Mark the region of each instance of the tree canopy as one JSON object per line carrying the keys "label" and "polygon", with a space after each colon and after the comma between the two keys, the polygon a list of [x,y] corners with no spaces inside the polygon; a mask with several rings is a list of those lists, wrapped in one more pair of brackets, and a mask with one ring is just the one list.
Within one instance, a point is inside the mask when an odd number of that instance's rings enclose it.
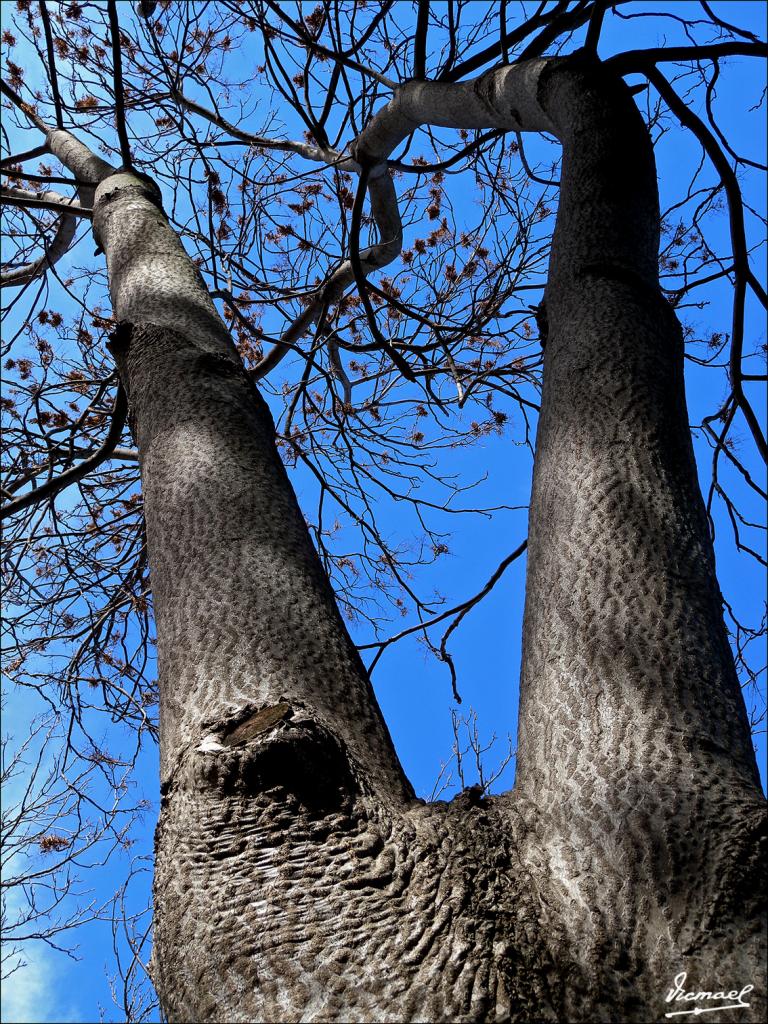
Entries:
{"label": "tree canopy", "polygon": [[[375,681],[393,644],[418,639],[445,671],[444,703],[461,697],[471,668],[457,653],[463,623],[525,551],[525,519],[547,325],[542,299],[557,208],[560,145],[546,126],[523,134],[517,110],[476,127],[490,71],[548,55],[596,54],[630,85],[657,148],[662,204],[661,284],[684,327],[694,437],[712,533],[728,570],[722,593],[736,659],[755,729],[764,730],[764,610],[746,606],[740,589],[758,586],[764,564],[764,518],[765,246],[763,93],[749,69],[768,52],[753,11],[717,3],[549,2],[538,4],[325,0],[317,5],[262,1],[17,3],[2,5],[3,423],[2,491],[6,590],[4,669],[8,679],[37,700],[32,736],[10,745],[3,773],[29,787],[3,820],[4,870],[20,895],[5,905],[12,970],[30,938],[66,945],[71,929],[95,917],[120,917],[120,904],[76,901],[77,877],[133,841],[149,808],[132,784],[137,759],[158,733],[152,604],[137,453],[112,352],[119,332],[108,298],[106,265],[90,231],[95,181],[73,175],[69,135],[106,163],[147,175],[273,413],[279,451],[297,489],[316,547]],[[129,944],[125,1011],[133,1021],[154,1011],[137,982],[148,926],[131,905],[121,914]],[[504,558],[468,569],[467,585],[450,565],[456,545],[471,553],[473,533],[495,529]],[[455,716],[458,749],[483,747],[470,715],[466,740]],[[453,784],[469,782],[460,763]],[[156,298],[164,284],[145,282]]]}

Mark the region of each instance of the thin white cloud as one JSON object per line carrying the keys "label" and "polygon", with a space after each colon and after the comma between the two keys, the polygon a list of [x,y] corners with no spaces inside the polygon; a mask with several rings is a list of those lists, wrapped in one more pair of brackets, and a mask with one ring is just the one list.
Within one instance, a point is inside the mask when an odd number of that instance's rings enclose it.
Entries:
{"label": "thin white cloud", "polygon": [[60,971],[53,961],[54,954],[43,946],[23,950],[24,965],[3,981],[0,993],[0,1018],[4,1024],[52,1024],[82,1021],[70,1002],[63,997],[60,985]]}
{"label": "thin white cloud", "polygon": [[[66,1024],[83,1021],[71,1000],[64,995],[65,975],[61,962],[63,954],[55,952],[41,942],[26,941],[21,943],[5,943],[6,947],[15,947],[18,951],[18,956],[9,957],[4,969],[9,970],[13,964],[21,961],[23,965],[0,983],[0,1021],[4,1024]],[[7,914],[13,919],[18,908],[19,893],[11,892],[6,895],[5,906]]]}

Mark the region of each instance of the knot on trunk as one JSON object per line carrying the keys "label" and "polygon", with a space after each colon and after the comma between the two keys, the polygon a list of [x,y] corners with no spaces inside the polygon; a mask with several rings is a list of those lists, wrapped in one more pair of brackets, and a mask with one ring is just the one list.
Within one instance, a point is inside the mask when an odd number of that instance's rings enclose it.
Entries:
{"label": "knot on trunk", "polygon": [[254,711],[249,709],[237,718],[217,725],[204,735],[195,752],[195,784],[218,790],[222,796],[234,796],[247,799],[267,796],[270,800],[295,810],[298,805],[312,813],[330,813],[345,807],[358,791],[345,747],[330,731],[307,714],[283,702]]}

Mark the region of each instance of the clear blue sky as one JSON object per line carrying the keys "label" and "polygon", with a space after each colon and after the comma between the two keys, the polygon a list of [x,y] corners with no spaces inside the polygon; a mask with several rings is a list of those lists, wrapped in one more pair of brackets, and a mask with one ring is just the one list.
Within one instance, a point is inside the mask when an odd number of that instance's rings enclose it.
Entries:
{"label": "clear blue sky", "polygon": [[[507,733],[515,737],[525,558],[512,566],[490,596],[468,616],[450,644],[459,675],[463,711],[475,708],[483,738],[495,733],[501,738],[487,757],[491,767],[497,750],[504,751]],[[429,795],[442,762],[449,757],[452,743],[450,674],[411,636],[385,653],[373,674],[374,686],[402,760],[419,796]],[[110,1000],[107,977],[112,968],[110,927],[95,923],[80,930],[77,962],[38,945],[28,947],[29,966],[12,977],[3,990],[3,1021],[97,1021],[101,1004],[108,1019],[120,1019]],[[453,604],[476,592],[499,563],[526,535],[526,511],[500,513],[492,522],[459,518],[451,521],[450,553],[426,573],[425,592],[433,585]],[[484,504],[527,505],[531,464],[511,442],[511,435],[490,436],[471,448],[453,450],[451,469],[468,477],[489,476],[481,492]],[[766,73],[760,61],[733,60],[724,69],[718,102],[733,145],[755,159],[765,159],[764,114],[746,111],[759,100]],[[759,569],[735,556],[729,526],[719,512],[717,552],[719,577],[726,596],[750,622],[759,620],[764,599],[764,575]],[[663,208],[680,198],[699,153],[672,133],[662,141],[657,155]],[[620,49],[680,41],[677,22],[622,22],[609,17],[601,51],[603,56]],[[721,283],[707,291],[708,308],[684,313],[700,335],[731,329],[728,288]],[[153,804],[131,855],[151,852],[157,791],[157,765],[153,752],[145,753],[136,780]],[[689,363],[687,381],[689,405],[693,422],[721,396],[723,384]],[[765,36],[765,5],[757,2],[714,3],[733,21]],[[11,692],[3,732],[21,730],[37,710],[29,695]],[[104,898],[122,881],[126,859],[120,858],[87,882]],[[746,351],[766,340],[765,322],[752,306],[748,307]],[[657,4],[680,15],[700,8],[696,3]],[[744,495],[744,509],[758,521],[765,512]],[[764,480],[764,472],[749,455],[750,445],[742,444],[751,472]],[[408,527],[393,508],[391,523],[393,535]],[[763,211],[765,196],[755,188],[746,198]],[[765,771],[765,732],[757,737],[761,770]],[[701,480],[705,481],[709,449],[696,444],[703,456]],[[497,787],[506,788],[514,781],[512,765]],[[145,893],[140,882],[132,899],[138,908]],[[755,388],[755,401],[764,418],[764,397]],[[457,210],[471,199],[452,195]],[[299,493],[309,486],[300,474],[296,480]],[[121,4],[121,18],[131,17],[128,4]],[[721,240],[727,240],[727,224],[723,217]],[[358,642],[367,642],[371,636],[359,633]],[[11,5],[2,3],[4,20]],[[404,18],[411,6],[401,3]],[[741,423],[736,434],[746,435]]]}

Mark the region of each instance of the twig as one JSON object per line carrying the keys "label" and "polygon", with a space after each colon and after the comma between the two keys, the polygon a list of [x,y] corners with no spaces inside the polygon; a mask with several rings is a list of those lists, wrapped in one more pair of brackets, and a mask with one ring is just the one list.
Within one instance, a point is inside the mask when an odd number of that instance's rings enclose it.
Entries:
{"label": "twig", "polygon": [[456,606],[443,612],[426,622],[420,622],[383,641],[361,645],[357,648],[362,651],[378,647],[378,652],[368,669],[369,675],[386,647],[415,632],[425,631],[455,614],[468,611],[491,591],[506,570],[527,548],[527,538],[509,555],[503,560],[483,587],[477,594]]}
{"label": "twig", "polygon": [[127,397],[122,384],[118,384],[109,431],[101,447],[92,455],[76,466],[49,480],[45,483],[8,503],[0,508],[0,520],[39,503],[46,498],[54,496],[67,486],[83,478],[109,458],[116,449],[126,422],[128,409]]}

